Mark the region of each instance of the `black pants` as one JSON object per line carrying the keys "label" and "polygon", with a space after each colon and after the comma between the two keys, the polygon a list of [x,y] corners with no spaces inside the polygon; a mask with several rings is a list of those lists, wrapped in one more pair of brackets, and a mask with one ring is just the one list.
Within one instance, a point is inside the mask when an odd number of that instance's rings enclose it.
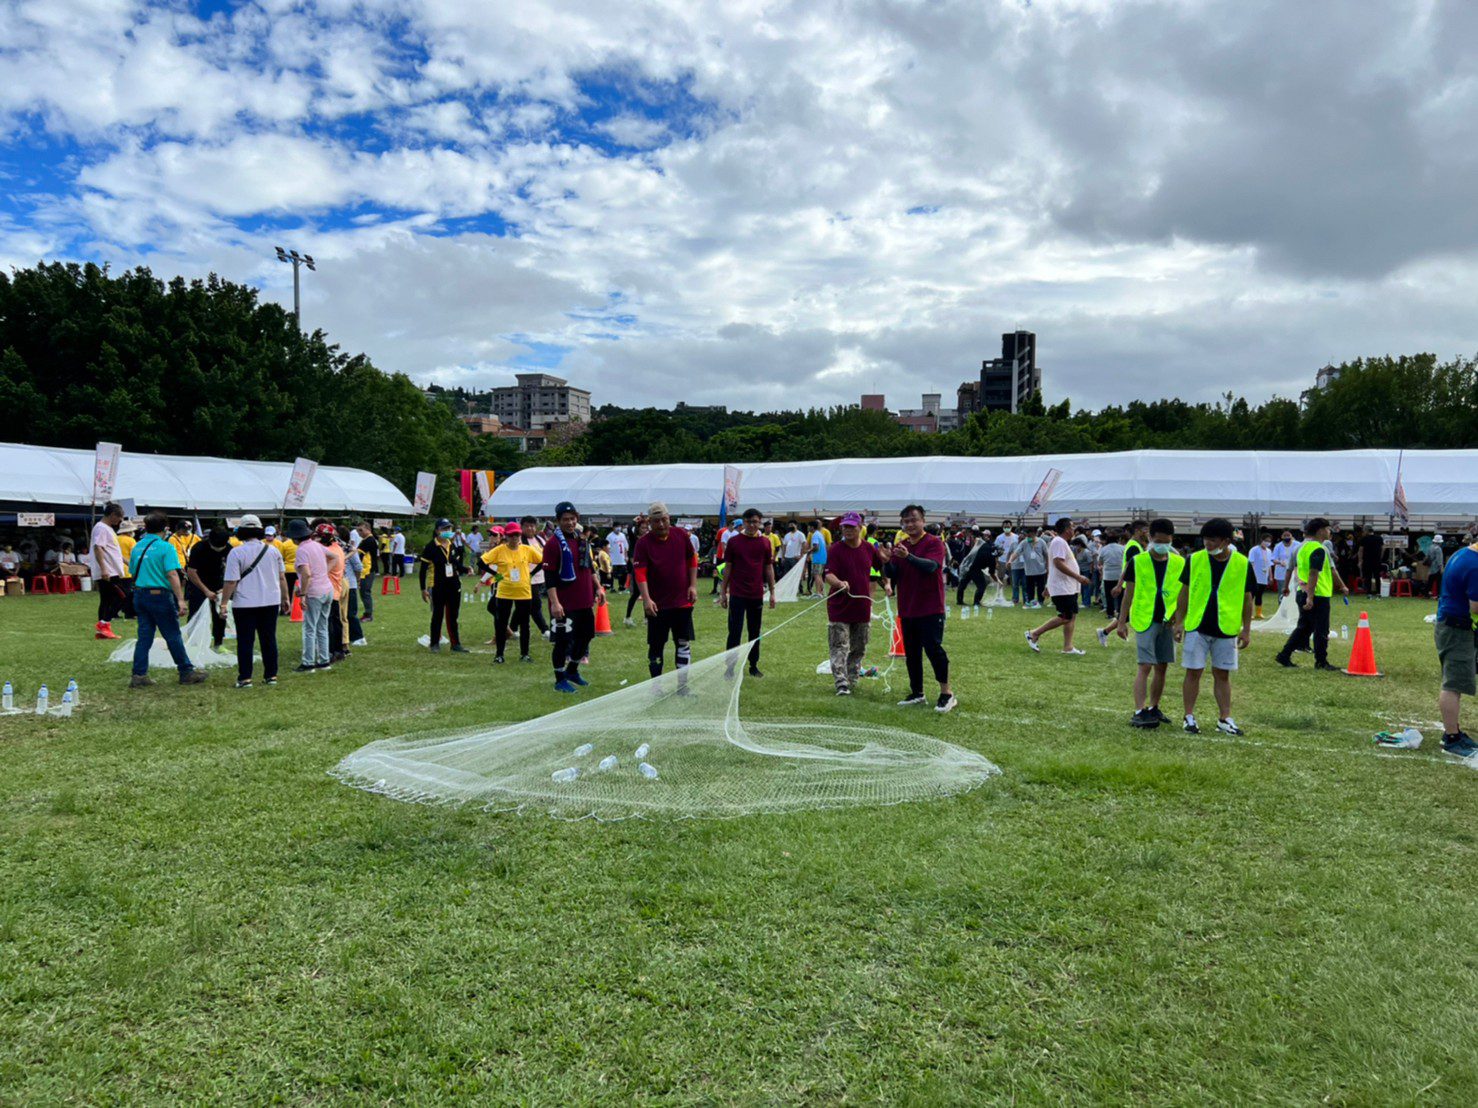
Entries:
{"label": "black pants", "polygon": [[691,661],[691,643],[693,636],[692,608],[678,608],[658,611],[655,615],[648,616],[647,633],[649,656],[649,674],[655,678],[663,672],[666,643],[670,637],[674,643],[676,667],[684,671]]}
{"label": "black pants", "polygon": [[1305,609],[1307,594],[1301,590],[1297,593],[1298,613],[1298,625],[1290,635],[1280,653],[1280,657],[1287,659],[1297,650],[1312,648],[1317,663],[1327,662],[1327,648],[1331,606],[1331,597],[1314,597],[1312,609]]}
{"label": "black pants", "polygon": [[347,645],[344,639],[344,616],[339,599],[332,599],[330,604],[328,630],[330,658],[337,659],[342,656]]}
{"label": "black pants", "polygon": [[506,644],[511,636],[510,629],[516,629],[519,635],[520,651],[521,656],[528,656],[530,640],[530,618],[532,601],[527,599],[515,599],[498,597],[493,601],[494,607],[496,652],[499,659],[504,656]]}
{"label": "black pants", "polygon": [[1263,604],[1264,600],[1264,596],[1269,586],[1253,581],[1253,597],[1255,606],[1260,608]]}
{"label": "black pants", "polygon": [[458,619],[462,595],[459,581],[453,580],[450,587],[433,587],[430,593],[431,613],[430,646],[437,646],[441,638],[443,620],[445,620],[448,640],[452,646],[460,645]]}
{"label": "black pants", "polygon": [[236,607],[232,609],[237,638],[238,679],[249,680],[253,672],[254,641],[259,642],[263,665],[263,679],[276,678],[278,669],[277,630],[279,606],[269,606],[244,608]]}
{"label": "black pants", "polygon": [[1381,597],[1381,577],[1378,571],[1367,576],[1365,587],[1368,596],[1377,597]]}
{"label": "black pants", "polygon": [[958,606],[965,606],[964,596],[969,586],[974,583],[976,589],[973,604],[978,606],[984,594],[987,584],[987,580],[983,568],[977,566],[962,574],[958,585],[956,602]]}
{"label": "black pants", "polygon": [[629,571],[629,567],[625,564],[613,566],[612,570],[615,586],[618,592],[625,589]]}
{"label": "black pants", "polygon": [[1026,583],[1028,599],[1039,603],[1044,602],[1047,576],[1044,572],[1043,574],[1027,574]]}
{"label": "black pants", "polygon": [[752,644],[748,654],[748,665],[752,671],[758,667],[760,652],[759,638],[764,602],[761,598],[741,598],[730,595],[728,602],[728,633],[726,649],[732,649],[740,644],[742,631],[747,623],[747,638]]}
{"label": "black pants", "polygon": [[359,616],[359,595],[356,589],[352,587],[346,589],[346,597],[348,605],[348,621],[349,629],[347,645],[351,645],[363,638],[362,626]]}
{"label": "black pants", "polygon": [[551,622],[552,660],[556,678],[565,673],[578,673],[579,662],[587,653],[594,636],[594,608],[576,610],[565,609],[565,619]]}
{"label": "black pants", "polygon": [[1117,619],[1123,595],[1115,595],[1114,590],[1121,584],[1121,580],[1104,580],[1102,584],[1104,613],[1110,620]]}
{"label": "black pants", "polygon": [[360,580],[358,587],[361,608],[364,618],[369,619],[373,617],[373,587],[376,573],[372,572]]}
{"label": "black pants", "polygon": [[295,571],[286,571],[285,576],[290,597],[293,596],[296,590],[297,576]]}
{"label": "black pants", "polygon": [[[211,615],[212,635],[212,644],[217,647],[221,646],[224,640],[226,628],[226,621],[219,611],[219,606],[212,605]],[[193,617],[200,607],[207,602],[203,593],[192,584],[186,587],[187,601],[189,613]]]}
{"label": "black pants", "polygon": [[393,575],[393,556],[387,552],[380,555],[381,567],[381,575],[388,577]]}
{"label": "black pants", "polygon": [[626,614],[626,619],[631,619],[634,610],[640,599],[639,591],[634,584],[628,598]]}
{"label": "black pants", "polygon": [[943,614],[919,617],[905,617],[900,620],[909,684],[909,695],[922,695],[923,679],[923,655],[927,654],[936,680],[942,685],[948,683],[948,657],[942,645],[945,620]]}
{"label": "black pants", "polygon": [[121,578],[112,577],[101,579],[98,586],[98,621],[105,623],[110,622],[123,608],[124,597]]}

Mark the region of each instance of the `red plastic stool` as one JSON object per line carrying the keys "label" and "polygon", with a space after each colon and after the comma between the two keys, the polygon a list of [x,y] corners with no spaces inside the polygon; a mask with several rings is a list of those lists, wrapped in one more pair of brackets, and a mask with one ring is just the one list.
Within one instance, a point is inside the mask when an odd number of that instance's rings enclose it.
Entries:
{"label": "red plastic stool", "polygon": [[401,594],[400,578],[397,576],[384,576],[382,579],[382,596],[389,595],[392,583],[394,585],[393,591],[396,596]]}
{"label": "red plastic stool", "polygon": [[1393,581],[1390,594],[1392,598],[1401,597],[1405,597],[1409,598],[1413,596],[1411,581],[1408,579],[1397,579]]}
{"label": "red plastic stool", "polygon": [[50,589],[47,578],[44,574],[37,574],[32,576],[30,583],[29,590],[33,595],[42,594],[50,594]]}

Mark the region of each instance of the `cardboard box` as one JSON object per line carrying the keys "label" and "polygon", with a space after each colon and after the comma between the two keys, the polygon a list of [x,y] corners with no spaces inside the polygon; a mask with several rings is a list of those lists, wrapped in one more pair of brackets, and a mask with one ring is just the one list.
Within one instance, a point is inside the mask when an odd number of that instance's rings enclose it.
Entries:
{"label": "cardboard box", "polygon": [[23,581],[19,578],[12,578],[0,583],[3,587],[3,593],[0,594],[6,597],[16,597],[25,595],[25,586]]}

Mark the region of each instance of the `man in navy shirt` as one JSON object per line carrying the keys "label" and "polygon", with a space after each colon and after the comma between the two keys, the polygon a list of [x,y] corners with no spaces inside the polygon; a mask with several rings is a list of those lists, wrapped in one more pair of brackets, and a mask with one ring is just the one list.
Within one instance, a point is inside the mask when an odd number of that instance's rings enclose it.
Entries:
{"label": "man in navy shirt", "polygon": [[1478,695],[1478,679],[1474,676],[1478,665],[1478,534],[1470,530],[1467,545],[1448,560],[1442,580],[1434,636],[1442,672],[1439,706],[1443,729],[1442,745],[1445,752],[1458,758],[1478,760],[1478,745],[1460,727],[1461,695]]}

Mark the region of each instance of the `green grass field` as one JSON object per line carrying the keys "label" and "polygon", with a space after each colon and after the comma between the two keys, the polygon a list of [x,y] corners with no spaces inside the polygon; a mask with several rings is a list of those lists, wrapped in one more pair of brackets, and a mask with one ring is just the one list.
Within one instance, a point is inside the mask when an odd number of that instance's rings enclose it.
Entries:
{"label": "green grass field", "polygon": [[[334,672],[238,693],[220,670],[206,687],[127,690],[127,667],[105,663],[90,596],[0,600],[0,672],[32,703],[36,684],[80,681],[84,707],[74,719],[0,718],[0,1099],[16,1105],[61,1102],[837,1102],[1474,1103],[1477,1099],[1478,775],[1437,755],[1436,667],[1423,603],[1387,600],[1373,612],[1381,682],[1275,667],[1276,640],[1257,635],[1234,685],[1244,740],[1129,729],[1132,650],[1121,643],[1077,659],[1028,653],[1020,635],[1040,614],[1012,611],[948,627],[960,711],[903,713],[878,682],[840,703],[813,669],[826,652],[819,611],[766,642],[765,681],[745,684],[744,714],[907,725],[985,753],[1004,773],[978,792],[934,803],[721,821],[582,823],[401,804],[344,787],[325,772],[370,739],[530,717],[568,704],[548,687],[545,643],[534,645],[539,665],[492,667],[490,655],[433,656],[413,645],[426,613],[411,589],[380,604],[367,647]],[[644,641],[617,622],[617,635],[594,644],[591,696],[645,676]],[[1410,722],[1428,736],[1422,751],[1382,755],[1371,748],[1376,729]],[[698,654],[721,648],[720,613],[703,603]],[[464,609],[467,640],[489,638],[490,618]],[[282,624],[292,665],[298,628]],[[1178,672],[1165,710],[1178,717]]]}

